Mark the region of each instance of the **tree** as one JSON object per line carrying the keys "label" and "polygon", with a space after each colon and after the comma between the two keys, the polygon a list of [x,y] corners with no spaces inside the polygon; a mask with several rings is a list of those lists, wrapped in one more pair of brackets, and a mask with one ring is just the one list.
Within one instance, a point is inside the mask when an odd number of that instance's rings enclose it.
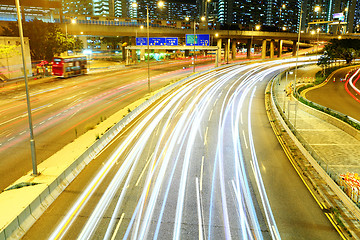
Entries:
{"label": "tree", "polygon": [[[347,64],[351,64],[352,60],[359,56],[360,56],[360,40],[358,39],[332,39],[329,44],[325,45],[324,51],[326,59],[331,60],[341,59],[345,60]],[[325,60],[325,58],[321,60]],[[320,65],[319,62],[318,65]]]}
{"label": "tree", "polygon": [[[32,59],[37,60],[46,60],[50,61],[56,55],[69,50],[82,49],[82,42],[77,38],[70,36],[66,37],[64,33],[62,33],[60,29],[56,24],[52,23],[46,23],[40,20],[35,19],[28,22],[24,22],[23,28],[25,37],[29,37],[30,47],[30,52]],[[13,22],[10,22],[7,27],[3,27],[3,35],[8,36],[19,36],[17,23]]]}
{"label": "tree", "polygon": [[120,41],[120,37],[105,37],[101,39],[102,43],[108,45],[110,45],[112,49],[116,49],[119,48]]}
{"label": "tree", "polygon": [[330,57],[326,55],[321,56],[318,60],[318,61],[317,65],[321,66],[323,69],[323,75],[325,76],[326,67],[330,65]]}

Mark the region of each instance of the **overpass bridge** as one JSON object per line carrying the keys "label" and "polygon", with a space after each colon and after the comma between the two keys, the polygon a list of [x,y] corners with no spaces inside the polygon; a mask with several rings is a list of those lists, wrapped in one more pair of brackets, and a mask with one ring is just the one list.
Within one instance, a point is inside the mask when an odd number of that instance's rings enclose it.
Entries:
{"label": "overpass bridge", "polygon": [[[196,30],[196,34],[210,34],[210,46],[217,46],[221,56],[222,47],[224,44],[224,49],[225,59],[231,53],[235,58],[236,48],[238,42],[246,43],[248,56],[250,58],[250,51],[253,44],[261,45],[262,58],[266,58],[266,52],[270,51],[270,58],[274,58],[277,51],[277,57],[281,57],[284,45],[291,46],[293,50],[292,54],[296,56],[296,45],[298,34],[289,32],[275,32],[255,31],[225,30],[211,29],[203,23],[199,23]],[[132,46],[136,46],[135,37],[147,37],[146,21],[143,19],[111,19],[107,18],[101,19],[93,19],[89,17],[76,18],[76,23],[72,23],[71,18],[66,18],[62,21],[55,19],[63,30],[69,34],[79,36],[86,44],[86,37],[100,36],[103,37],[129,37],[129,41]],[[179,37],[179,43],[184,43],[186,34],[194,34],[193,25],[188,22],[178,21],[150,20],[150,37]],[[301,42],[310,43],[328,41],[339,36],[322,33],[313,34],[309,33],[301,33]],[[343,34],[341,38],[360,38],[360,34]],[[309,47],[309,44],[302,43],[299,47]],[[132,48],[133,55],[136,48]]]}

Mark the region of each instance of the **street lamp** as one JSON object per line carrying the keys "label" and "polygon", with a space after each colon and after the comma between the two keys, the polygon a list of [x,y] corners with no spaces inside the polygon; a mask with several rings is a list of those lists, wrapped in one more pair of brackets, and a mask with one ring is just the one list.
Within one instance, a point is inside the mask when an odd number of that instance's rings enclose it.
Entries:
{"label": "street lamp", "polygon": [[[66,21],[65,23],[65,27],[66,39],[68,38],[68,32],[67,25],[68,25]],[[70,22],[72,24],[76,24],[76,19],[71,19]]]}
{"label": "street lamp", "polygon": [[285,3],[284,5],[283,3],[282,6],[280,8],[279,22],[279,26],[281,26],[282,10],[283,9],[287,8],[286,7]]}
{"label": "street lamp", "polygon": [[[195,73],[195,67],[196,63],[195,65],[196,58],[195,58],[196,56],[195,52],[196,48],[196,17],[194,17],[194,24],[193,28],[194,26],[193,42],[193,73]],[[206,19],[203,15],[200,19],[201,21],[205,21]],[[188,21],[191,19],[188,17],[186,17],[185,20]]]}
{"label": "street lamp", "polygon": [[295,73],[294,80],[293,93],[295,96],[296,85],[295,87],[297,79],[298,63],[299,48],[300,42],[301,27],[302,21],[302,15],[303,13],[302,4],[301,2],[300,17],[298,31],[297,47],[296,54],[296,60]]}
{"label": "street lamp", "polygon": [[[147,61],[148,75],[148,91],[151,92],[150,81],[150,53],[149,36],[149,9],[148,5],[146,5],[147,21],[147,53],[148,57]],[[157,4],[159,8],[161,8],[165,5],[163,1],[158,1]],[[132,5],[132,7],[137,8],[138,6],[139,5],[135,2],[133,2]],[[141,26],[140,27],[141,29]]]}
{"label": "street lamp", "polygon": [[31,109],[30,99],[29,92],[27,74],[27,70],[25,60],[25,50],[23,33],[21,17],[19,0],[15,0],[15,6],[16,4],[18,22],[20,39],[21,45],[22,58],[24,75],[25,85],[26,94],[27,106],[28,117],[30,136],[30,140],[31,154],[32,160],[33,176],[37,176],[38,174],[37,169],[36,152],[34,135],[33,131],[33,127]]}
{"label": "street lamp", "polygon": [[[248,56],[249,56],[250,59],[251,57],[251,51],[253,43],[253,36],[254,32],[253,34],[254,28],[253,26],[252,28],[252,32],[250,46],[250,52]],[[261,27],[258,23],[256,26],[255,24],[255,30],[258,31],[259,31]],[[255,50],[254,51],[255,53]]]}

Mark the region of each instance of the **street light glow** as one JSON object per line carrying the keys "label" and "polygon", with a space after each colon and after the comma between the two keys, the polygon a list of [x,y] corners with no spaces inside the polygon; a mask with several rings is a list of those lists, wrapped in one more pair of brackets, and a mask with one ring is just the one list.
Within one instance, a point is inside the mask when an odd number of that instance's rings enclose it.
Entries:
{"label": "street light glow", "polygon": [[260,25],[256,25],[255,28],[255,30],[260,30],[261,26]]}
{"label": "street light glow", "polygon": [[75,24],[76,22],[75,18],[74,20],[73,18],[71,21],[72,24]]}
{"label": "street light glow", "polygon": [[283,3],[282,8],[285,9],[286,7],[285,3],[284,5]]}
{"label": "street light glow", "polygon": [[220,35],[217,33],[215,33],[215,37],[218,37]]}
{"label": "street light glow", "polygon": [[203,16],[201,17],[201,21],[205,21],[206,18]]}
{"label": "street light glow", "polygon": [[314,10],[315,12],[319,12],[321,9],[321,7],[319,6],[315,6]]}
{"label": "street light glow", "polygon": [[142,25],[140,25],[140,29],[143,29],[145,27]]}
{"label": "street light glow", "polygon": [[133,8],[137,8],[138,6],[137,2],[133,2],[132,5]]}
{"label": "street light glow", "polygon": [[164,2],[163,1],[159,1],[157,5],[158,5],[158,7],[162,8],[164,6]]}
{"label": "street light glow", "polygon": [[189,17],[185,17],[185,20],[188,21],[190,20]]}
{"label": "street light glow", "polygon": [[315,34],[315,30],[311,30],[310,34],[311,33],[313,36]]}

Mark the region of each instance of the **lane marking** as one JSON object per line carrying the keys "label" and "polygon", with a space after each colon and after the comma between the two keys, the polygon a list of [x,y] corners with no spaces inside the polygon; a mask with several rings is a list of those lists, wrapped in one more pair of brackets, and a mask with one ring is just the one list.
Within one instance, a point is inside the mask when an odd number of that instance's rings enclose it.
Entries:
{"label": "lane marking", "polygon": [[154,153],[154,151],[152,154],[148,159],[145,166],[142,171],[135,185],[135,186],[139,186],[138,185],[143,175],[144,174],[146,169],[150,162],[150,159],[152,159],[152,157]]}
{"label": "lane marking", "polygon": [[114,240],[119,229],[125,214],[126,213],[122,213],[122,214],[118,223],[111,238],[111,240]]}
{"label": "lane marking", "polygon": [[246,149],[248,149],[248,147],[245,134],[244,129],[242,132],[243,136]]}
{"label": "lane marking", "polygon": [[197,176],[196,179],[196,188],[197,202],[197,206],[198,220],[199,234],[199,238],[197,239],[202,240],[203,240],[203,234],[202,223],[201,208],[200,199],[199,186],[199,182]]}
{"label": "lane marking", "polygon": [[208,128],[207,126],[204,138],[204,145],[207,145],[207,136],[208,132]]}
{"label": "lane marking", "polygon": [[203,178],[203,174],[204,160],[204,156],[202,156],[201,166],[200,179],[200,192],[202,192],[202,188]]}

